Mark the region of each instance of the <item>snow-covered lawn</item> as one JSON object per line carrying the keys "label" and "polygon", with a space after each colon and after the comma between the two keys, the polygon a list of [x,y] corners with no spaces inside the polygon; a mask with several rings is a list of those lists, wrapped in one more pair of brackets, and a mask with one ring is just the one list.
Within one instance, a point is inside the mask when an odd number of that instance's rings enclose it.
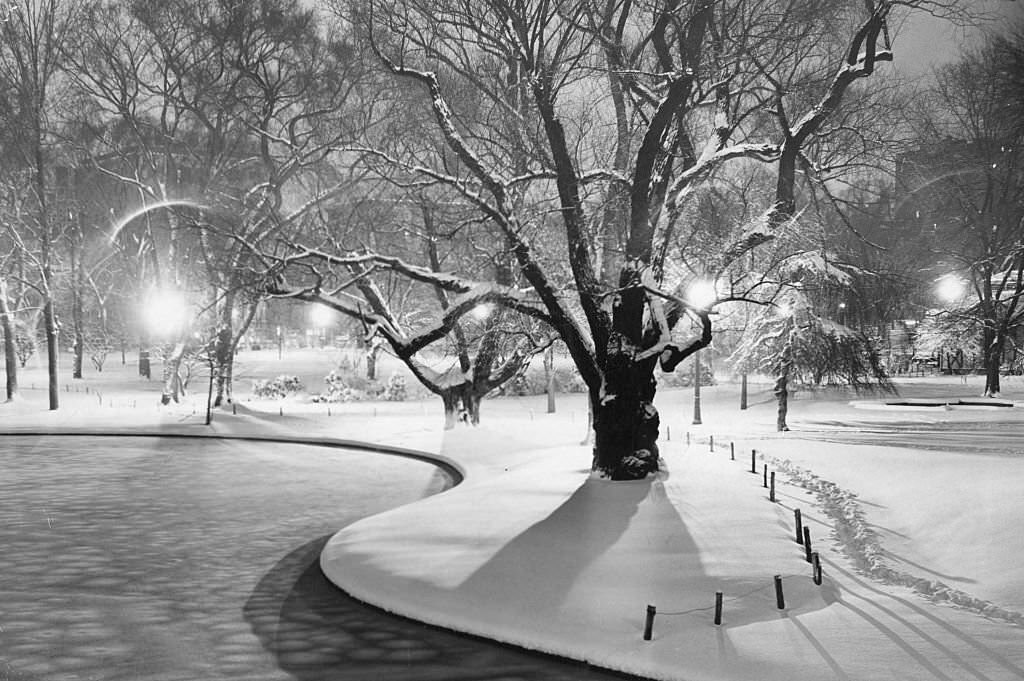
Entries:
{"label": "snow-covered lawn", "polygon": [[[1024,409],[856,408],[857,396],[801,393],[791,406],[791,434],[774,434],[774,407],[767,384],[752,386],[751,409],[739,412],[736,385],[724,385],[703,391],[703,425],[693,427],[691,393],[681,390],[659,392],[665,470],[653,481],[612,484],[589,477],[589,449],[579,445],[587,418],[582,396],[559,396],[558,414],[544,414],[544,397],[485,401],[482,428],[441,433],[439,401],[337,405],[327,408],[293,399],[280,403],[241,402],[237,413],[217,412],[211,430],[376,440],[432,452],[460,466],[467,478],[453,490],[345,527],[327,546],[322,563],[329,577],[352,594],[390,610],[446,626],[655,678],[696,679],[949,679],[1007,680],[1024,678],[1024,630],[1016,613],[1024,609],[1024,546],[1018,526],[1024,515]],[[0,406],[5,430],[68,427],[201,431],[202,409],[187,404],[157,409],[154,384],[114,371],[98,381],[93,374],[64,397],[68,408],[46,413],[37,375],[22,404]],[[902,397],[972,397],[980,393],[979,379],[938,378],[901,381]],[[800,507],[824,566],[825,582],[817,587],[793,531],[793,509]],[[778,474],[778,501],[772,504],[762,484],[762,455]],[[287,373],[318,374],[316,356],[295,356]],[[260,355],[245,375],[286,373]],[[656,606],[652,641],[642,639],[647,604]],[[1024,398],[1021,379],[1008,378],[1003,397]],[[723,624],[712,622],[715,591],[724,593]],[[786,608],[777,608],[773,576],[781,574]],[[790,482],[790,471],[817,487],[820,496]],[[758,474],[750,474],[750,449],[758,449]],[[951,595],[969,607],[949,606]]]}

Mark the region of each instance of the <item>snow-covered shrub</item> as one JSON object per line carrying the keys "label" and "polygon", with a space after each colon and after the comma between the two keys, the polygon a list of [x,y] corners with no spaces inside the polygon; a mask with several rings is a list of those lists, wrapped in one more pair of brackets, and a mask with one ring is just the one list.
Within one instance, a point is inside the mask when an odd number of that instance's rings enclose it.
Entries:
{"label": "snow-covered shrub", "polygon": [[387,401],[405,401],[408,397],[408,392],[405,377],[397,372],[393,372],[388,379],[381,397]]}
{"label": "snow-covered shrub", "polygon": [[303,391],[303,385],[301,381],[297,376],[291,375],[280,375],[275,378],[267,380],[258,380],[254,382],[252,392],[254,396],[260,399],[280,399],[297,393]]}
{"label": "snow-covered shrub", "polygon": [[314,402],[329,403],[363,401],[367,396],[366,392],[350,385],[351,376],[347,375],[343,367],[339,366],[339,368],[331,371],[325,378],[326,391],[312,398]]}
{"label": "snow-covered shrub", "polygon": [[37,339],[33,330],[30,329],[27,324],[18,324],[15,330],[15,345],[16,353],[20,366],[24,368],[28,361],[37,350]]}

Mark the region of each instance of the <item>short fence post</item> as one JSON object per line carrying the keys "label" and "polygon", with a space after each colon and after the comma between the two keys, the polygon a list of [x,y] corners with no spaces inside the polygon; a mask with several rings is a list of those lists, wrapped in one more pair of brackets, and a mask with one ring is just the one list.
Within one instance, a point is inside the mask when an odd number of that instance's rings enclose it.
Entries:
{"label": "short fence post", "polygon": [[731,460],[735,460],[735,443],[731,441],[730,446],[730,456]]}
{"label": "short fence post", "polygon": [[716,591],[715,598],[715,604],[714,625],[721,625],[722,618],[723,591]]}
{"label": "short fence post", "polygon": [[804,535],[804,543],[806,558],[807,563],[812,561],[812,547],[809,527],[805,526],[803,529]]}
{"label": "short fence post", "polygon": [[770,489],[769,498],[771,502],[776,502],[775,487],[775,478],[776,474],[773,470],[770,475]]}
{"label": "short fence post", "polygon": [[645,625],[643,637],[643,640],[648,641],[652,638],[653,625],[656,612],[656,607],[652,605],[647,605]]}
{"label": "short fence post", "polygon": [[687,431],[686,436],[686,445],[689,446],[691,442],[691,437],[689,431]]}
{"label": "short fence post", "polygon": [[782,610],[785,609],[785,603],[782,584],[782,577],[779,575],[775,575],[774,580],[775,590],[778,609]]}
{"label": "short fence post", "polygon": [[233,402],[232,405],[232,413],[233,415],[237,415],[237,409],[235,404]]}
{"label": "short fence post", "polygon": [[812,554],[812,576],[813,580],[816,585],[821,585],[823,580],[822,571],[819,553],[814,551]]}
{"label": "short fence post", "polygon": [[666,439],[667,441],[671,441],[671,430],[670,426],[666,426]]}
{"label": "short fence post", "polygon": [[803,545],[803,531],[801,510],[798,508],[794,510],[795,521],[796,535],[796,543]]}
{"label": "short fence post", "polygon": [[768,474],[769,476],[767,465],[766,463],[763,469],[763,486],[764,488],[768,488]]}
{"label": "short fence post", "polygon": [[714,436],[712,435],[710,436],[709,437],[709,451],[714,452]]}

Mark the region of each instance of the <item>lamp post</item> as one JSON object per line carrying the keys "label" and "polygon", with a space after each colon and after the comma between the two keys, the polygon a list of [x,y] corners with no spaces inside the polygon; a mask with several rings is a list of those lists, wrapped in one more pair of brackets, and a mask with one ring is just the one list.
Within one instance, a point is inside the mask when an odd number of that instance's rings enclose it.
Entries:
{"label": "lamp post", "polygon": [[693,379],[694,383],[693,425],[698,425],[702,424],[701,406],[701,393],[700,395],[701,379],[700,354],[698,351],[693,354],[694,362],[694,375]]}
{"label": "lamp post", "polygon": [[[963,301],[967,287],[965,281],[958,275],[954,273],[948,273],[937,278],[935,286],[935,293],[939,300],[946,305],[952,307]],[[956,374],[958,368],[962,369],[963,365],[962,356],[962,350],[957,350],[958,355],[951,352],[944,352],[944,347],[940,354],[939,368],[941,371],[943,357],[946,362],[946,368],[951,376]],[[954,366],[959,363],[959,367]]]}
{"label": "lamp post", "polygon": [[278,353],[278,359],[281,360],[282,358],[282,347],[283,343],[281,326],[278,325],[276,328],[277,345]]}
{"label": "lamp post", "polygon": [[[708,311],[718,299],[717,289],[713,281],[700,279],[691,283],[687,291],[688,302],[696,308],[702,311]],[[694,365],[694,373],[693,382],[694,386],[693,425],[702,425],[701,402],[701,372],[700,355],[699,350],[693,353]]]}

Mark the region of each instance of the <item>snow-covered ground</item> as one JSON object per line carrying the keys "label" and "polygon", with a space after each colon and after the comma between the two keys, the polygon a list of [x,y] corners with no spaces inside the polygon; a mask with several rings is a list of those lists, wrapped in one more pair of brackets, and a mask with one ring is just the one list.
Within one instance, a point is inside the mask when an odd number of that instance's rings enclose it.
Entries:
{"label": "snow-covered ground", "polygon": [[[557,414],[544,414],[545,398],[509,398],[485,402],[482,427],[441,433],[439,402],[363,403],[326,407],[292,399],[279,403],[240,402],[238,413],[217,412],[211,431],[363,439],[430,451],[458,465],[467,477],[456,489],[345,527],[328,545],[321,562],[330,579],[364,601],[437,624],[654,678],[689,679],[925,679],[997,681],[1024,678],[1024,546],[1018,526],[1024,515],[1024,409],[868,408],[878,403],[831,392],[801,394],[791,403],[790,434],[774,434],[774,407],[767,384],[752,386],[751,409],[739,411],[736,385],[703,389],[703,425],[692,426],[692,397],[684,389],[659,393],[665,470],[653,481],[611,484],[589,477],[589,451],[580,444],[587,416],[581,396],[560,396]],[[72,428],[202,430],[202,403],[156,408],[156,385],[115,370],[73,384],[60,413],[45,412],[40,373],[23,376],[26,400],[0,408],[5,430]],[[289,373],[321,374],[322,355],[287,355],[280,364],[259,353],[241,354],[242,375]],[[902,397],[972,397],[980,393],[980,379],[939,378],[901,381]],[[824,584],[816,586],[793,531],[793,508],[800,508],[824,567]],[[763,486],[762,461],[778,474],[777,503],[771,503]],[[652,641],[642,639],[647,605],[656,606]],[[1021,379],[1006,378],[1005,398],[1024,398]],[[715,591],[724,594],[723,625],[712,623]],[[777,608],[773,576],[781,575],[786,608]],[[750,449],[757,449],[757,474],[750,474]]]}

